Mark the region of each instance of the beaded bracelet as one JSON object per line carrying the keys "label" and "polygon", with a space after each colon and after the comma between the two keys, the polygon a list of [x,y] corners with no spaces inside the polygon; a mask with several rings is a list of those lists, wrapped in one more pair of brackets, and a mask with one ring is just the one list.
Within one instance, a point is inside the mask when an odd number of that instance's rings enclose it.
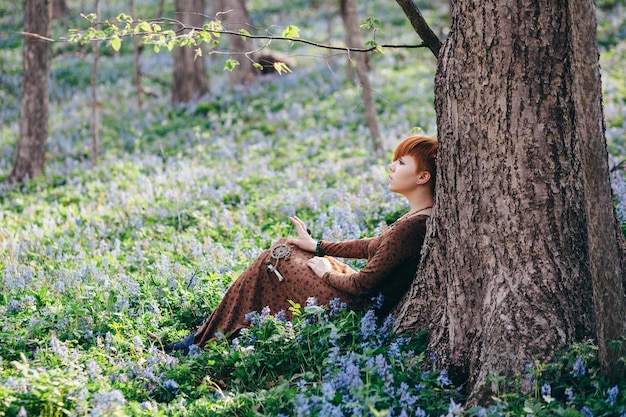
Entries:
{"label": "beaded bracelet", "polygon": [[321,240],[318,240],[316,244],[316,248],[315,252],[316,256],[320,257],[322,256],[321,251],[320,244],[321,246]]}

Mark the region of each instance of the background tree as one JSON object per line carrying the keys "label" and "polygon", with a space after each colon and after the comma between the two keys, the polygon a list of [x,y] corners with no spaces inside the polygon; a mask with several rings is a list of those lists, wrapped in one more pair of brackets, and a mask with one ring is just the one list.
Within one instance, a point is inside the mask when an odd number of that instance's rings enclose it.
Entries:
{"label": "background tree", "polygon": [[[378,153],[382,153],[383,149],[380,130],[378,124],[374,100],[368,70],[367,55],[362,53],[356,53],[354,54],[348,54],[349,60],[349,70],[354,69],[361,86],[362,97],[368,126],[372,139],[374,151]],[[359,33],[360,27],[359,23],[357,1],[355,0],[340,0],[340,9],[346,32],[346,43],[349,48],[361,48],[363,43]]]}
{"label": "background tree", "polygon": [[52,19],[61,19],[66,17],[70,15],[70,10],[65,0],[53,0],[52,3]]}
{"label": "background tree", "polygon": [[449,368],[459,383],[469,384],[475,402],[490,392],[484,384],[489,374],[513,374],[535,359],[546,360],[570,343],[598,336],[602,351],[609,341],[625,335],[622,241],[611,197],[605,139],[603,134],[601,93],[593,2],[589,0],[567,3],[551,2],[479,0],[453,2],[451,32],[439,55],[435,96],[440,147],[437,198],[424,260],[413,286],[397,310],[400,331],[430,329],[430,349],[437,354],[439,365]]}
{"label": "background tree", "polygon": [[48,117],[50,64],[49,60],[50,50],[49,42],[51,10],[52,3],[48,0],[25,0],[24,5],[24,32],[22,94],[20,108],[20,130],[13,168],[8,178],[9,183],[21,181],[26,177],[32,178],[41,175],[44,170],[46,143],[48,135]]}
{"label": "background tree", "polygon": [[[196,47],[182,47],[176,46],[174,49],[174,66],[172,96],[172,100],[173,104],[187,103],[209,92],[209,85],[206,70],[205,60],[202,56],[196,56]],[[175,8],[176,12],[175,18],[187,27],[195,27],[202,28],[204,21],[205,5],[204,0],[176,0]],[[179,28],[179,31],[187,32],[187,29]]]}
{"label": "background tree", "polygon": [[[100,139],[99,136],[99,121],[98,98],[98,91],[97,87],[98,75],[98,66],[100,53],[99,42],[95,42],[93,45],[93,58],[91,78],[91,139],[91,143],[90,154],[92,165],[95,166],[98,160],[99,146]],[[99,0],[94,0],[94,9],[97,15],[100,15],[100,5]]]}
{"label": "background tree", "polygon": [[[141,108],[143,103],[143,89],[141,81],[141,63],[140,59],[142,50],[138,37],[133,37],[133,46],[134,68],[134,81],[136,94],[137,104],[138,108]],[[130,0],[129,7],[130,15],[134,18],[136,18],[135,2],[134,0]]]}
{"label": "background tree", "polygon": [[[247,39],[239,36],[232,36],[228,38],[229,51],[239,63],[233,70],[229,72],[230,85],[245,84],[252,83],[261,72],[253,66],[255,62],[254,54],[249,54],[253,48],[251,39]],[[223,24],[231,31],[238,32],[243,29],[248,32],[253,32],[249,14],[246,8],[245,0],[214,0],[213,4],[215,9],[217,18],[222,20]]]}

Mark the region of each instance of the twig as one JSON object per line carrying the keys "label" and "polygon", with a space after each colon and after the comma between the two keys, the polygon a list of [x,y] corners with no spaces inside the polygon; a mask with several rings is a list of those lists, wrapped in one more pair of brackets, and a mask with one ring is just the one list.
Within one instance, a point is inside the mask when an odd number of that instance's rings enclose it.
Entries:
{"label": "twig", "polygon": [[[188,26],[175,19],[169,18],[162,18],[158,19],[148,19],[147,22],[156,23],[162,23],[166,22],[177,27],[174,33],[180,33],[192,30],[198,32],[203,31],[223,35],[238,36],[253,39],[260,39],[272,41],[286,41],[305,44],[325,49],[334,50],[338,50],[350,52],[371,52],[380,48],[391,48],[396,49],[400,48],[407,49],[429,47],[426,43],[416,44],[383,44],[365,48],[342,47],[311,41],[306,39],[267,35],[256,35],[246,34],[238,32],[225,30],[214,30],[201,28],[192,26]],[[144,35],[147,33],[139,33],[126,36],[137,36]],[[105,23],[99,22],[95,24],[96,27]]]}
{"label": "twig", "polygon": [[22,32],[16,32],[24,36],[30,37],[42,40],[49,42],[55,42],[55,40],[51,38],[43,36],[39,34],[21,31]]}
{"label": "twig", "polygon": [[437,59],[442,43],[429,26],[416,5],[413,0],[395,0],[400,5],[416,32],[424,42],[423,44],[430,49]]}

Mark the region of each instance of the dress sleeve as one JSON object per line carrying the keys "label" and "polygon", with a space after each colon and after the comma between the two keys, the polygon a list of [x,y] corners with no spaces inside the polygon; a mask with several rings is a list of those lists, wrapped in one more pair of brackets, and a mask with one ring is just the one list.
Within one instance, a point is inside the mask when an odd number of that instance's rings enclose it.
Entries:
{"label": "dress sleeve", "polygon": [[372,293],[375,289],[383,284],[385,280],[393,279],[393,273],[400,268],[407,262],[419,261],[420,254],[426,231],[426,220],[406,221],[397,224],[380,236],[380,241],[376,250],[368,259],[366,266],[358,272],[351,274],[344,274],[334,271],[326,272],[321,279],[334,288],[356,295]]}
{"label": "dress sleeve", "polygon": [[368,259],[368,246],[373,238],[365,238],[363,239],[351,240],[336,242],[320,241],[320,247],[321,253],[324,255],[346,258],[357,259]]}

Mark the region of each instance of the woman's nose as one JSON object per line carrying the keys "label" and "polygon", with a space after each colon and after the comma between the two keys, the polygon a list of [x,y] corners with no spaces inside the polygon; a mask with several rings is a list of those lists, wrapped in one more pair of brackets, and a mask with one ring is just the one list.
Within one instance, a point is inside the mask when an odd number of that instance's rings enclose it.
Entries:
{"label": "woman's nose", "polygon": [[395,169],[395,161],[393,164],[392,162],[389,166],[389,170],[393,172]]}

